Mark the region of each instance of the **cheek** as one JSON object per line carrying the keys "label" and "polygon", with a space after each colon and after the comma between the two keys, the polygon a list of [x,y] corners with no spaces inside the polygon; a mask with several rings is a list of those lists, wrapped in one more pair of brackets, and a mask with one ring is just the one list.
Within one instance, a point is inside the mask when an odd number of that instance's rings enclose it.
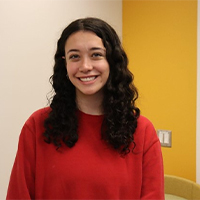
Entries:
{"label": "cheek", "polygon": [[97,66],[96,64],[97,69],[103,73],[109,73],[110,69],[109,64],[107,61],[102,61],[104,62],[100,62]]}
{"label": "cheek", "polygon": [[106,66],[105,64],[104,72],[105,72],[107,76],[109,76],[110,70],[110,69],[108,62]]}
{"label": "cheek", "polygon": [[73,64],[69,63],[71,64],[67,64],[66,68],[67,70],[68,76],[70,76],[76,73],[77,69],[74,65],[73,67]]}

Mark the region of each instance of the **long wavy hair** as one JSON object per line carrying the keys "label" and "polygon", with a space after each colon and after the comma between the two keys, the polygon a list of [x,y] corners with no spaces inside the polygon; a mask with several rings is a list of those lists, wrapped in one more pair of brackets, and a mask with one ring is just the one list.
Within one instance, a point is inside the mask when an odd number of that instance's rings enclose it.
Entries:
{"label": "long wavy hair", "polygon": [[122,47],[121,42],[116,32],[109,24],[102,20],[97,18],[82,18],[74,21],[65,28],[62,33],[60,38],[57,43],[57,50],[54,58],[55,62],[53,74],[50,78],[50,81],[54,90],[54,96],[53,96],[50,104],[51,110],[48,117],[44,123],[45,130],[44,135],[46,143],[53,143],[58,149],[64,144],[72,148],[78,140],[78,136],[77,129],[78,125],[75,87],[66,76],[67,73],[65,60],[63,58],[65,55],[65,44],[70,35],[78,31],[90,31],[94,33],[102,39],[103,44],[106,49],[106,58],[109,64],[110,70],[109,76],[107,82],[104,87],[104,96],[102,104],[104,115],[104,119],[102,125],[102,139],[106,141],[110,145],[124,155],[130,152],[130,143],[134,144],[132,150],[135,146],[134,135],[137,125],[137,119],[140,114],[140,110],[136,107],[135,102],[138,97],[138,93],[136,88],[133,83],[133,76],[128,67],[128,59],[126,54]]}

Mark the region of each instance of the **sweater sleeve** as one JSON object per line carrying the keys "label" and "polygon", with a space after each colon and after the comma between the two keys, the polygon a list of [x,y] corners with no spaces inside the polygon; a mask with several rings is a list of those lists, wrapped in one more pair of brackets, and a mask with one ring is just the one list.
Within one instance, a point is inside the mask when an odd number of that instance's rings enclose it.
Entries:
{"label": "sweater sleeve", "polygon": [[141,199],[146,199],[150,200],[151,199],[164,200],[164,179],[163,162],[161,150],[161,146],[155,130],[152,124],[146,127],[145,141],[144,144],[143,165],[142,174],[143,172],[142,183],[142,190]]}
{"label": "sweater sleeve", "polygon": [[14,199],[34,199],[35,187],[34,189],[35,175],[35,137],[33,133],[27,124],[26,123],[22,129],[22,130],[19,138],[18,149],[15,160],[12,170],[6,198],[7,200]]}

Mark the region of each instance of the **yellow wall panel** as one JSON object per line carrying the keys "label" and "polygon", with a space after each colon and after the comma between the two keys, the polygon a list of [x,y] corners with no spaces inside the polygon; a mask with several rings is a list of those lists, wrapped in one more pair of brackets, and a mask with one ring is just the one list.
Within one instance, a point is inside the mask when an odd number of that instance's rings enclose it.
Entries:
{"label": "yellow wall panel", "polygon": [[195,181],[196,177],[196,86],[197,64],[197,1],[193,0],[184,1],[180,0],[172,0],[168,1],[158,0],[154,1],[150,0],[123,0],[123,44],[129,58],[129,67],[135,76],[135,83],[139,90],[140,97],[138,100],[138,105],[141,109],[141,113],[150,119],[153,123],[156,129],[164,129],[172,131],[172,148],[162,147],[164,162],[165,173],[180,176]]}

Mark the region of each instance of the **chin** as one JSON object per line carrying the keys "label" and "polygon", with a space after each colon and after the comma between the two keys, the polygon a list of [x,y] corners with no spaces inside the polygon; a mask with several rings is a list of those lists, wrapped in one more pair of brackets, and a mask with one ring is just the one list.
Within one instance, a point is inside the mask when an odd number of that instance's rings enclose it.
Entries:
{"label": "chin", "polygon": [[102,90],[97,90],[99,91],[95,90],[82,91],[84,90],[80,91],[82,90],[78,91],[83,95],[88,96],[97,95],[101,95],[102,94]]}
{"label": "chin", "polygon": [[89,95],[87,96],[95,95],[97,93],[95,92],[82,92],[83,95]]}

